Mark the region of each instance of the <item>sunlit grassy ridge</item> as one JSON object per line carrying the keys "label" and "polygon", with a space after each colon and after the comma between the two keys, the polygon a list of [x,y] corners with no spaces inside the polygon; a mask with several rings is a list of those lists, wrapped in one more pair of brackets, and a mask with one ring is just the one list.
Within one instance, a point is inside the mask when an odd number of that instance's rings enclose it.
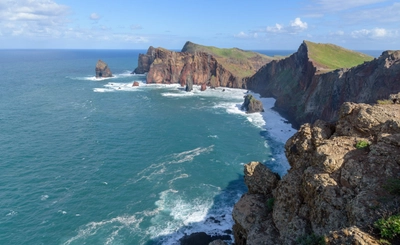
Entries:
{"label": "sunlit grassy ridge", "polygon": [[364,62],[373,60],[373,57],[362,53],[346,49],[336,45],[330,44],[323,44],[304,41],[307,46],[309,58],[318,66],[331,70],[341,68],[348,68],[356,66]]}
{"label": "sunlit grassy ridge", "polygon": [[199,45],[191,42],[187,42],[182,49],[182,52],[194,53],[197,52],[203,52],[208,53],[214,56],[218,61],[222,65],[233,74],[239,77],[244,77],[253,75],[256,71],[255,63],[261,63],[265,64],[275,59],[279,59],[276,57],[271,57],[255,52],[251,51],[247,51],[236,48],[219,48],[212,46],[207,46]]}

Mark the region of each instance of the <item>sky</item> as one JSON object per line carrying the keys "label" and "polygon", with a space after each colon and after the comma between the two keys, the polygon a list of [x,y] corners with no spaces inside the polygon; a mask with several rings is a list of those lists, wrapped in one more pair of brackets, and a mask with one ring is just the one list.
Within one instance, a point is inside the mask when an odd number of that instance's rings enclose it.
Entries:
{"label": "sky", "polygon": [[150,46],[180,50],[187,40],[204,45],[226,48],[236,47],[247,50],[296,50],[304,40],[320,43],[332,43],[352,50],[400,50],[400,0],[287,0],[283,1],[261,0],[144,0],[116,0],[112,1],[98,0],[0,0],[0,49],[146,49]]}

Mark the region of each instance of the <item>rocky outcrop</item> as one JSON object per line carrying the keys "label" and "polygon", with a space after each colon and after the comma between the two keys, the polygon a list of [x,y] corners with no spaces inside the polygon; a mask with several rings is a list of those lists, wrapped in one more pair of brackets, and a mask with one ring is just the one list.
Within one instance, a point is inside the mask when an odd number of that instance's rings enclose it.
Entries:
{"label": "rocky outcrop", "polygon": [[[244,88],[247,77],[251,76],[261,67],[272,60],[273,58],[251,52],[249,59],[245,54],[249,52],[237,49],[225,49],[226,53],[233,53],[237,55],[232,57],[217,56],[212,53],[213,48],[199,45],[187,41],[181,52],[170,51],[162,48],[156,48],[150,47],[146,54],[140,54],[138,60],[138,66],[133,73],[140,74],[147,73],[147,83],[160,83],[167,84],[178,83],[185,86],[190,79],[194,85],[200,85],[205,84],[211,87],[221,87]],[[219,53],[224,53],[222,49],[217,49],[222,51]]]}
{"label": "rocky outcrop", "polygon": [[338,112],[341,104],[345,102],[370,103],[374,103],[383,98],[388,98],[389,94],[400,92],[400,51],[386,51],[378,58],[354,67],[335,70],[330,72],[321,74],[324,67],[320,67],[310,56],[306,42],[303,42],[296,53],[285,59],[268,63],[249,79],[246,84],[247,88],[255,92],[259,93],[264,97],[273,97],[276,99],[275,108],[298,127],[300,125],[307,122],[314,123],[318,118],[332,123],[338,119]]}
{"label": "rocky outcrop", "polygon": [[[324,240],[328,244],[379,244],[372,228],[374,222],[385,214],[398,212],[400,196],[393,194],[387,187],[388,180],[400,178],[400,104],[375,105],[344,103],[340,109],[337,122],[332,124],[318,119],[312,124],[304,124],[294,136],[288,140],[285,146],[286,155],[291,167],[287,174],[280,180],[261,164],[250,163],[245,166],[245,180],[249,190],[236,204],[233,211],[235,244],[296,244],[305,237]],[[359,147],[359,142],[365,142],[364,148]]]}
{"label": "rocky outcrop", "polygon": [[237,77],[226,69],[211,55],[201,52],[194,54],[182,52],[175,52],[160,48],[155,49],[150,47],[146,55],[139,55],[138,68],[136,68],[134,72],[138,74],[147,73],[146,83],[158,83],[169,84],[178,83],[182,86],[185,86],[190,79],[195,85],[206,84],[215,87],[221,86],[226,87],[243,88],[243,79]]}
{"label": "rocky outcrop", "polygon": [[96,62],[95,74],[96,72],[96,78],[101,78],[112,77],[112,74],[107,64],[101,60],[98,60],[97,64]]}
{"label": "rocky outcrop", "polygon": [[206,84],[204,82],[201,86],[200,90],[203,91],[205,91],[207,88]]}
{"label": "rocky outcrop", "polygon": [[249,94],[248,93],[245,97],[244,95],[244,102],[241,107],[241,109],[246,111],[247,113],[264,112],[263,106],[262,102],[256,99],[253,95]]}
{"label": "rocky outcrop", "polygon": [[132,87],[139,86],[139,82],[135,81],[134,82],[132,85]]}

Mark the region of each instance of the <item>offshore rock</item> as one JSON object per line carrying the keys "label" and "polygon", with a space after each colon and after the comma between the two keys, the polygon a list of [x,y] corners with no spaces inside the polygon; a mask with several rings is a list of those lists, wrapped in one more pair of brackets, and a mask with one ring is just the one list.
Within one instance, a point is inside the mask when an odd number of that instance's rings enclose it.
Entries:
{"label": "offshore rock", "polygon": [[112,77],[112,74],[106,63],[101,60],[98,60],[97,64],[96,62],[95,74],[96,72],[96,78],[101,78]]}
{"label": "offshore rock", "polygon": [[200,91],[201,89],[201,91],[205,91],[207,88],[206,84],[202,84],[201,87]]}
{"label": "offshore rock", "polygon": [[139,86],[139,82],[135,81],[134,82],[132,85],[132,87]]}
{"label": "offshore rock", "polygon": [[[327,244],[379,244],[376,235],[371,228],[376,220],[382,218],[382,214],[394,213],[398,212],[399,196],[389,192],[385,186],[389,179],[400,179],[400,104],[375,105],[344,103],[338,112],[339,120],[334,124],[318,120],[313,124],[303,124],[297,133],[286,142],[285,152],[291,168],[279,182],[272,173],[253,167],[261,164],[248,163],[245,167],[245,180],[249,190],[234,206],[233,217],[235,224],[233,228],[236,244],[297,244],[302,237],[313,234],[324,239]],[[369,142],[369,146],[362,149],[355,148],[358,141]],[[274,200],[272,212],[267,204],[270,199]],[[249,181],[250,172],[253,180]]]}
{"label": "offshore rock", "polygon": [[244,102],[241,107],[241,109],[246,111],[247,113],[264,112],[263,106],[262,102],[254,98],[254,96],[250,94],[249,94],[244,97]]}
{"label": "offshore rock", "polygon": [[386,51],[378,58],[351,68],[344,68],[325,73],[320,73],[325,69],[311,59],[310,56],[307,42],[303,42],[300,46],[297,52],[286,58],[281,60],[271,62],[262,67],[258,72],[248,79],[246,84],[248,89],[261,94],[262,97],[273,97],[276,99],[275,108],[282,114],[298,127],[304,123],[312,123],[319,119],[330,122],[336,121],[339,117],[338,112],[341,105],[345,102],[368,103],[373,103],[384,98],[388,98],[390,94],[400,92],[400,51]]}

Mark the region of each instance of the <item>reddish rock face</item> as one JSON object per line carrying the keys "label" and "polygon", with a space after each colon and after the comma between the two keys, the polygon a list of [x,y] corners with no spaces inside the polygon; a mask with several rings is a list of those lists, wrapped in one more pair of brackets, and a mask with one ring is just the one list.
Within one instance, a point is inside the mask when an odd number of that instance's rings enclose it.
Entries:
{"label": "reddish rock face", "polygon": [[206,84],[203,83],[201,86],[201,91],[205,91],[207,88]]}
{"label": "reddish rock face", "polygon": [[135,81],[132,85],[132,87],[137,86],[139,86],[139,82]]}
{"label": "reddish rock face", "polygon": [[400,92],[400,51],[386,51],[378,58],[355,67],[348,69],[339,69],[328,73],[320,74],[316,74],[317,68],[308,56],[307,44],[303,43],[299,48],[297,52],[285,59],[278,61],[273,61],[260,69],[257,73],[247,80],[246,87],[255,92],[259,93],[264,97],[273,97],[276,99],[275,108],[288,118],[297,126],[307,122],[314,122],[318,119],[320,119],[332,122],[338,119],[338,112],[341,104],[345,102],[370,103],[374,103],[379,99],[388,98],[389,94]]}
{"label": "reddish rock face", "polygon": [[133,73],[142,74],[147,72],[147,83],[162,83],[167,84],[178,83],[182,86],[186,85],[188,79],[192,79],[194,85],[198,85],[205,84],[212,87],[217,87],[221,86],[225,87],[242,88],[246,87],[244,83],[245,79],[236,76],[226,69],[211,55],[203,52],[196,52],[195,54],[183,52],[175,52],[160,48],[156,48],[150,47],[146,55],[139,55],[138,66]]}
{"label": "reddish rock face", "polygon": [[96,65],[95,72],[96,74],[96,78],[112,77],[112,74],[106,63],[99,59]]}

